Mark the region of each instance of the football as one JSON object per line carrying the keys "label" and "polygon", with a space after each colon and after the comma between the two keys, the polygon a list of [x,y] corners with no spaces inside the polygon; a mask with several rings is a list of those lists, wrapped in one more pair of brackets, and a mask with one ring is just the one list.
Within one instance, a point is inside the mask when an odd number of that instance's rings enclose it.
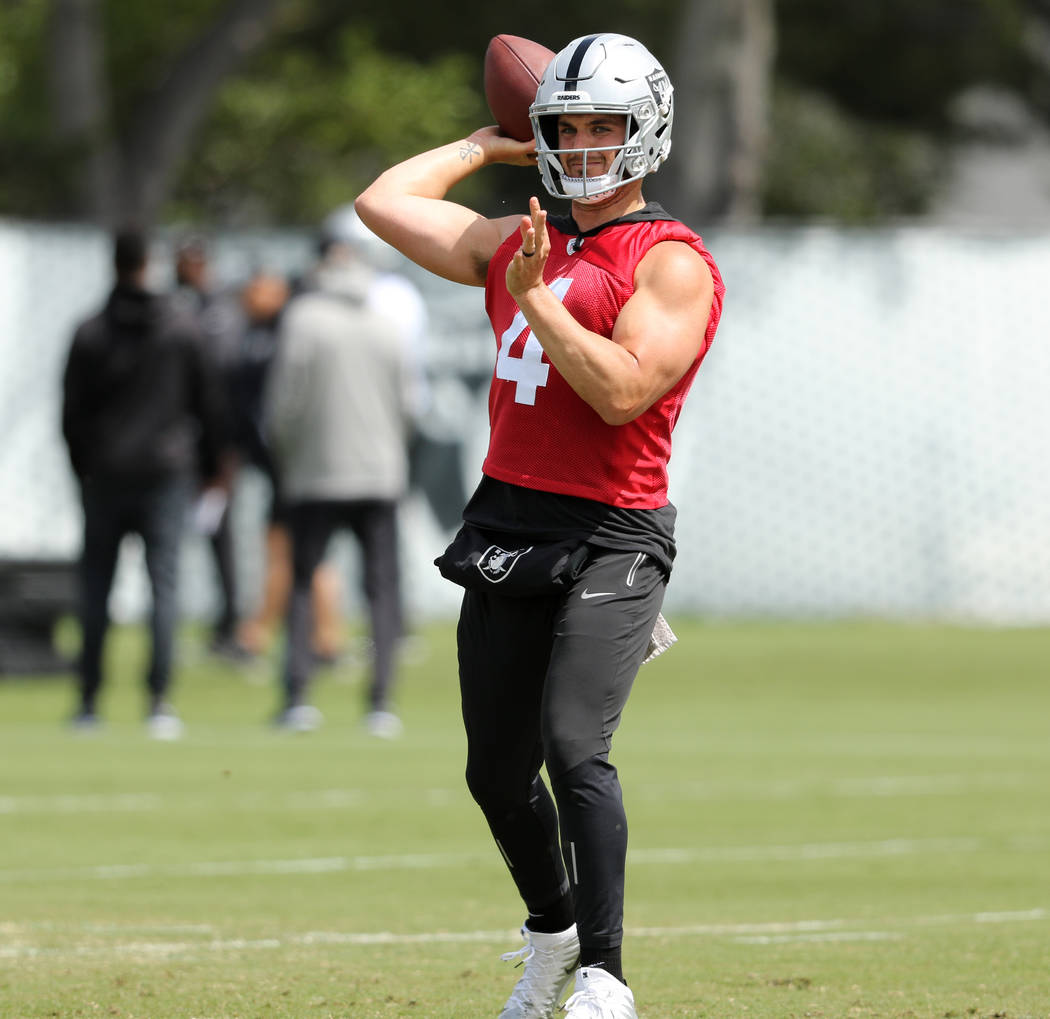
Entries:
{"label": "football", "polygon": [[489,108],[502,133],[519,141],[527,141],[533,137],[529,116],[529,109],[533,102],[537,88],[546,68],[556,54],[539,43],[517,36],[501,34],[490,39],[484,61],[484,91]]}

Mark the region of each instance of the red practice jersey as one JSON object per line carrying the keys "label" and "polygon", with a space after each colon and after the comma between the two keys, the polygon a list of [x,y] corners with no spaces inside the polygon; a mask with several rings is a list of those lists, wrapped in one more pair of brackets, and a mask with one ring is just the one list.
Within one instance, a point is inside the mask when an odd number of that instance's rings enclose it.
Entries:
{"label": "red practice jersey", "polygon": [[619,220],[583,237],[561,231],[552,220],[547,221],[551,250],[544,272],[544,280],[582,327],[610,338],[619,312],[633,293],[635,266],[655,243],[671,240],[687,242],[705,258],[714,280],[714,297],[701,348],[691,367],[675,385],[634,421],[616,426],[604,423],[599,414],[577,395],[549,361],[505,285],[506,268],[521,242],[517,232],[507,239],[490,262],[486,284],[486,307],[497,344],[497,358],[489,395],[490,441],[482,472],[493,478],[528,488],[581,497],[624,508],[653,509],[666,505],[672,430],[701,361],[710,347],[721,313],[724,288],[717,266],[698,235],[677,220],[642,214]]}

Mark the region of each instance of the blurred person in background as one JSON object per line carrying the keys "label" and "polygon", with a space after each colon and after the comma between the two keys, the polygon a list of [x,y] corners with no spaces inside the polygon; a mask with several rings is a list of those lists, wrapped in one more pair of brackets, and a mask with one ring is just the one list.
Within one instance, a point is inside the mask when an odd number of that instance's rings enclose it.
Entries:
{"label": "blurred person in background", "polygon": [[[173,301],[178,311],[193,318],[209,346],[219,367],[228,417],[234,422],[236,410],[233,391],[239,360],[240,319],[236,297],[216,287],[213,279],[208,244],[203,236],[192,234],[181,237],[175,244],[174,261],[175,285]],[[196,528],[208,541],[218,577],[219,609],[209,642],[209,649],[215,654],[238,662],[249,656],[237,641],[240,594],[228,495],[233,491],[233,476],[225,478],[223,487],[207,489],[197,506],[194,518]]]}
{"label": "blurred person in background", "polygon": [[[237,629],[236,654],[254,657],[267,651],[283,624],[292,582],[291,545],[286,508],[264,421],[264,399],[268,376],[278,349],[280,320],[291,293],[289,282],[281,273],[263,267],[254,271],[239,293],[241,318],[237,359],[229,375],[233,434],[238,456],[238,468],[248,466],[260,472],[270,483],[271,495],[267,518],[264,573],[258,608]],[[322,663],[336,660],[341,650],[341,588],[335,566],[323,561],[315,571],[312,587],[314,621],[312,643],[315,654]]]}
{"label": "blurred person in background", "polygon": [[283,701],[277,720],[280,726],[305,732],[321,724],[320,712],[308,701],[315,662],[310,645],[312,622],[311,584],[335,532],[352,532],[361,552],[362,586],[369,613],[372,659],[365,717],[367,731],[381,738],[395,738],[403,729],[392,703],[398,644],[404,630],[399,551],[398,511],[408,483],[408,449],[419,399],[416,331],[424,315],[421,298],[409,280],[376,270],[367,259],[363,229],[352,209],[340,209],[327,218],[321,230],[318,265],[284,313],[279,344],[267,391],[267,422],[281,487],[287,506],[292,545],[293,580],[287,615],[287,650],[282,679]]}
{"label": "blurred person in background", "polygon": [[175,310],[170,301],[147,290],[148,242],[141,232],[125,231],[114,236],[115,285],[103,309],[79,325],[74,334],[63,376],[62,430],[83,500],[83,545],[80,569],[80,616],[82,643],[79,665],[79,702],[73,725],[86,730],[98,726],[97,702],[102,682],[103,646],[109,623],[108,600],[123,537],[136,532],[142,539],[152,595],[151,629],[152,655],[146,679],[148,731],[156,739],[177,739],[183,725],[168,700],[178,608],[178,566],[187,512],[203,477],[207,486],[221,486],[228,454],[221,384],[216,363],[193,320]]}

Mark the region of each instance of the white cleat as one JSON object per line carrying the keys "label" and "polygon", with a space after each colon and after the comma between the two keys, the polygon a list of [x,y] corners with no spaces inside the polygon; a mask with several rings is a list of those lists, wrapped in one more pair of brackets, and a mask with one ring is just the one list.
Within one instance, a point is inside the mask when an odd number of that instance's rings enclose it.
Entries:
{"label": "white cleat", "polygon": [[380,710],[374,710],[365,715],[364,726],[367,732],[374,737],[393,741],[402,735],[404,727],[399,717],[390,711]]}
{"label": "white cleat", "polygon": [[312,732],[320,728],[325,720],[319,709],[312,705],[306,704],[300,704],[289,708],[282,712],[276,721],[277,727],[291,732],[304,733]]}
{"label": "white cleat", "polygon": [[566,1019],[638,1019],[632,992],[627,986],[603,969],[583,967],[576,974],[574,992],[563,1007],[566,1014]]}
{"label": "white cleat", "polygon": [[500,1014],[498,1019],[550,1019],[554,1014],[558,1001],[571,980],[579,959],[579,943],[575,924],[565,931],[552,934],[533,932],[523,926],[520,931],[526,943],[522,949],[501,955],[504,961],[519,959],[525,970]]}
{"label": "white cleat", "polygon": [[180,740],[184,733],[184,727],[182,722],[171,707],[165,704],[158,707],[146,720],[147,733],[152,740],[170,742]]}

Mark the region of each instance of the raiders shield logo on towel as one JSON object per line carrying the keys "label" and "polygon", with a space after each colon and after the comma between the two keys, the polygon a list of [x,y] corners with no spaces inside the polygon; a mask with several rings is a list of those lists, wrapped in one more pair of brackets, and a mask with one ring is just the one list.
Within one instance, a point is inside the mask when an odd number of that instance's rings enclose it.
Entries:
{"label": "raiders shield logo on towel", "polygon": [[477,564],[477,568],[484,577],[491,583],[499,583],[507,578],[520,558],[532,550],[532,546],[522,549],[511,551],[506,550],[496,545],[490,545],[481,555]]}
{"label": "raiders shield logo on towel", "polygon": [[555,595],[564,592],[581,572],[589,556],[589,547],[579,536],[571,536],[552,541],[536,541],[528,546],[517,547],[514,543],[523,536],[488,531],[464,522],[448,547],[433,561],[445,578],[469,590],[484,591],[503,597],[530,597]]}

